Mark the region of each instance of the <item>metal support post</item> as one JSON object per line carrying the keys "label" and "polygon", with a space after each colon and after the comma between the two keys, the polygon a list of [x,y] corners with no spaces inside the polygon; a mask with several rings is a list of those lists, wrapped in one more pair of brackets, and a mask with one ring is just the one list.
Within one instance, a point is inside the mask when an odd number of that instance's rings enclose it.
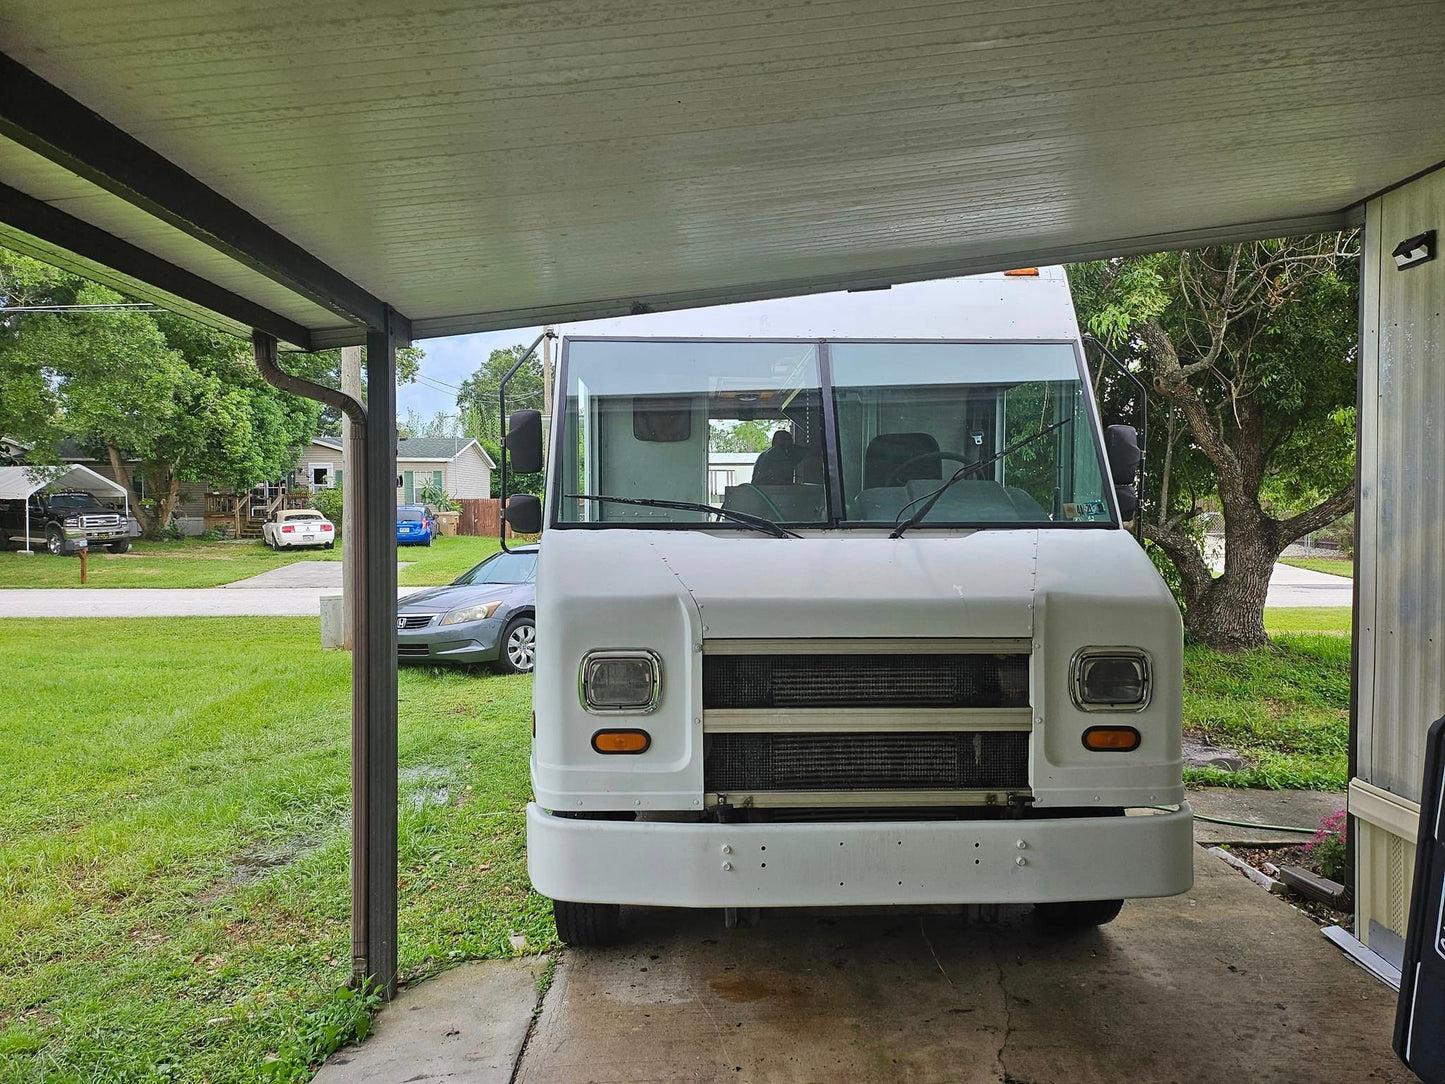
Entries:
{"label": "metal support post", "polygon": [[354,509],[355,559],[348,571],[355,618],[352,676],[353,823],[352,830],[352,980],[371,984],[388,1000],[395,994],[397,974],[397,732],[395,486],[395,356],[402,339],[390,318],[385,329],[367,333],[368,406],[343,392],[299,378],[278,368],[276,338],[259,331],[253,335],[257,368],[268,382],[287,391],[334,405],[348,415],[352,437],[361,436],[361,480]]}
{"label": "metal support post", "polygon": [[368,980],[388,999],[395,995],[397,976],[397,776],[398,746],[396,613],[397,579],[395,526],[396,430],[395,361],[401,338],[389,308],[384,328],[367,332],[368,424],[364,448],[360,507],[355,518],[359,543],[351,579],[356,627],[353,658],[353,974]]}

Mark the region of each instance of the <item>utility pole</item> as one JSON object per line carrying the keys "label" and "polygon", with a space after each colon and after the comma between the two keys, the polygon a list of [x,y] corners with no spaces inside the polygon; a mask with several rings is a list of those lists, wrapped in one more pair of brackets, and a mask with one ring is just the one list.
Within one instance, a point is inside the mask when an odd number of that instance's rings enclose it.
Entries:
{"label": "utility pole", "polygon": [[[343,636],[345,650],[352,651],[354,642],[354,601],[351,584],[357,549],[357,534],[362,528],[355,511],[361,493],[362,443],[360,435],[355,433],[350,419],[343,412],[342,419],[343,500],[342,531]],[[341,390],[359,402],[363,400],[361,380],[361,346],[341,348]]]}
{"label": "utility pole", "polygon": [[542,343],[543,404],[542,409],[543,423],[544,449],[550,448],[550,428],[552,415],[553,385],[551,334],[553,330],[552,325],[547,325],[543,328],[545,336]]}

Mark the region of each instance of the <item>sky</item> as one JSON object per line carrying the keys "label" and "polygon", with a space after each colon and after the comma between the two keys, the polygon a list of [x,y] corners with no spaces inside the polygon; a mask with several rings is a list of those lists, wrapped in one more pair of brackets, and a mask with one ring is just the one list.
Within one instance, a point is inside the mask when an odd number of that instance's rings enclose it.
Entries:
{"label": "sky", "polygon": [[[921,338],[1016,337],[1025,326],[1031,336],[1076,338],[1077,329],[1062,269],[1044,268],[1040,277],[1016,279],[997,274],[910,284],[857,293],[825,293],[768,301],[680,310],[614,319],[555,325],[559,335],[593,334],[746,337],[866,337],[904,334]],[[425,353],[416,382],[398,388],[398,417],[412,410],[427,419],[439,412],[456,413],[455,391],[486,359],[492,350],[517,344],[528,345],[542,332],[540,326],[506,331],[418,341]]]}
{"label": "sky", "polygon": [[542,332],[540,328],[523,329],[418,341],[416,345],[424,351],[417,381],[398,387],[398,417],[404,417],[410,409],[428,419],[439,412],[456,413],[456,391],[464,380],[475,372],[493,350],[517,344],[528,345]]}

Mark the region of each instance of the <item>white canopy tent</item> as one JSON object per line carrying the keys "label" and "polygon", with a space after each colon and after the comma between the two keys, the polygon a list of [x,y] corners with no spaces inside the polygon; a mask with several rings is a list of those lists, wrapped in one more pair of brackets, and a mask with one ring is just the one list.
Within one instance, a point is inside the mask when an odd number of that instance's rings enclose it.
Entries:
{"label": "white canopy tent", "polygon": [[128,491],[122,485],[82,465],[67,465],[58,467],[35,466],[0,466],[0,500],[19,500],[24,502],[26,550],[30,545],[30,497],[37,492],[47,489],[59,491],[91,493],[99,498],[121,497],[125,506],[125,516],[129,519]]}

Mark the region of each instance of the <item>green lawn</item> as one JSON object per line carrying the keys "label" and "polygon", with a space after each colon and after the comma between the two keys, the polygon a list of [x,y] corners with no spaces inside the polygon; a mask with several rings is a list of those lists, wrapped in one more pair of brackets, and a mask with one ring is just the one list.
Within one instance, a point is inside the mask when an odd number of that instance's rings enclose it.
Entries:
{"label": "green lawn", "polygon": [[1350,686],[1350,638],[1336,634],[1295,634],[1277,635],[1272,646],[1230,654],[1191,644],[1185,650],[1184,730],[1240,751],[1249,761],[1243,770],[1191,769],[1185,772],[1187,782],[1281,788],[1344,789],[1347,783],[1348,717]]}
{"label": "green lawn", "polygon": [[[366,1026],[368,1004],[343,990],[349,969],[349,656],[319,651],[315,619],[14,620],[0,622],[0,698],[11,705],[0,751],[0,1080],[129,1081],[302,1081],[326,1053]],[[401,723],[400,939],[403,976],[413,980],[461,959],[514,955],[509,935],[523,934],[534,950],[554,944],[549,908],[526,882],[523,838],[530,679],[406,668],[400,675]]]}
{"label": "green lawn", "polygon": [[[179,588],[213,587],[248,577],[300,560],[340,561],[341,548],[273,552],[260,542],[206,542],[186,540],[173,542],[135,542],[130,553],[112,554],[99,549],[88,557],[88,586],[102,588],[152,587]],[[498,548],[497,539],[461,536],[438,539],[432,547],[400,547],[399,560],[413,563],[399,574],[402,585],[445,584]],[[12,552],[0,552],[0,588],[80,587],[80,561],[73,557],[54,557],[41,552],[29,557]]]}
{"label": "green lawn", "polygon": [[1281,563],[1295,567],[1301,568],[1348,578],[1353,578],[1353,560],[1346,558],[1281,558]]}
{"label": "green lawn", "polygon": [[1265,630],[1272,636],[1290,633],[1328,633],[1349,635],[1351,631],[1351,607],[1301,607],[1283,608],[1265,608],[1264,613]]}

